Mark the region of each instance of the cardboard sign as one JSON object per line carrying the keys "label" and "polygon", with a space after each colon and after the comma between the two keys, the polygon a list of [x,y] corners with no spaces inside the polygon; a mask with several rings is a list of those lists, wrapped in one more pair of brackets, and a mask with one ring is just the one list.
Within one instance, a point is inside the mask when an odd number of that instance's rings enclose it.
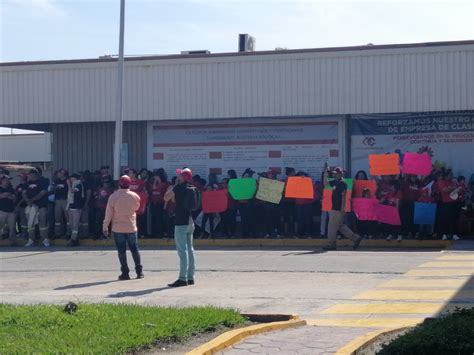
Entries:
{"label": "cardboard sign", "polygon": [[257,186],[256,184],[256,180],[252,178],[241,178],[237,179],[230,179],[228,185],[229,193],[234,200],[248,200],[253,198],[255,194]]}
{"label": "cardboard sign", "polygon": [[314,195],[314,189],[312,179],[309,177],[305,177],[296,176],[292,177],[289,177],[286,184],[285,197],[288,198],[311,199],[313,199]]}
{"label": "cardboard sign", "polygon": [[369,157],[370,175],[374,176],[393,175],[400,175],[400,169],[399,154],[370,154]]}
{"label": "cardboard sign", "polygon": [[218,190],[216,191],[204,191],[202,194],[202,211],[205,213],[220,213],[226,211],[228,207],[228,190]]}
{"label": "cardboard sign", "polygon": [[357,198],[362,198],[363,196],[362,194],[364,189],[368,189],[370,192],[370,198],[371,198],[375,199],[376,197],[377,186],[375,181],[373,180],[354,180],[354,197]]}
{"label": "cardboard sign", "polygon": [[434,203],[420,203],[416,202],[415,204],[414,211],[414,224],[419,224],[434,225],[435,223],[437,205]]}
{"label": "cardboard sign", "polygon": [[425,153],[421,154],[406,152],[403,157],[403,165],[402,170],[404,174],[408,174],[426,176],[430,175],[432,171],[432,163],[430,155]]}
{"label": "cardboard sign", "polygon": [[401,225],[401,223],[398,209],[396,207],[387,205],[377,204],[375,208],[377,219],[379,222],[392,225]]}
{"label": "cardboard sign", "polygon": [[257,199],[275,204],[279,204],[281,200],[285,186],[285,183],[280,181],[261,177],[259,180],[258,188],[256,196]]}
{"label": "cardboard sign", "polygon": [[377,199],[367,198],[352,198],[352,208],[357,219],[363,221],[377,221],[377,215],[376,210],[378,203]]}

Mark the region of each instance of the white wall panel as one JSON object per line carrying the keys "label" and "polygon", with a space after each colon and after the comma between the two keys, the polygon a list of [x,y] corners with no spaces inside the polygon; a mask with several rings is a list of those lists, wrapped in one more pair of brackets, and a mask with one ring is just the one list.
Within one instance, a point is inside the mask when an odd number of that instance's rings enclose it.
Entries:
{"label": "white wall panel", "polygon": [[[344,51],[310,52],[293,52],[236,56],[229,55],[192,58],[166,58],[126,61],[124,110],[126,120],[215,119],[221,118],[297,116],[360,113],[375,113],[474,109],[474,43],[454,45]],[[0,69],[0,125],[70,122],[113,121],[116,114],[116,62],[62,62],[49,64],[13,65],[1,64]]]}

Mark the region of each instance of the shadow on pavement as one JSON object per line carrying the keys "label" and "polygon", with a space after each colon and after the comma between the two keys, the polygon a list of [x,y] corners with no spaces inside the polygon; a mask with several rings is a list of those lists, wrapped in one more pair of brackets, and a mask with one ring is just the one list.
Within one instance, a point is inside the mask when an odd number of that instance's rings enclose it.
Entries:
{"label": "shadow on pavement", "polygon": [[53,290],[63,290],[72,289],[83,288],[101,285],[117,282],[119,280],[111,280],[107,281],[102,281],[89,283],[75,284],[64,286],[58,287]]}
{"label": "shadow on pavement", "polygon": [[455,308],[474,308],[474,299],[473,295],[474,291],[474,276],[471,276],[456,293],[444,306],[438,313],[435,317],[454,311]]}
{"label": "shadow on pavement", "polygon": [[113,294],[108,295],[107,298],[113,298],[134,297],[141,296],[145,295],[170,289],[170,287],[159,287],[161,288],[145,289],[147,290],[130,291],[120,292]]}

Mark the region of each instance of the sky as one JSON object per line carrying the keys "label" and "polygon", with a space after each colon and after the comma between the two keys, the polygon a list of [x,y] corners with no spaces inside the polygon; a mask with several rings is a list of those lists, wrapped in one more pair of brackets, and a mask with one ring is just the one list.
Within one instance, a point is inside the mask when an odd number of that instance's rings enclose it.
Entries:
{"label": "sky", "polygon": [[[238,33],[248,33],[256,37],[256,50],[270,50],[280,47],[291,49],[375,44],[406,43],[474,39],[474,0],[435,1],[417,0],[410,1],[398,0],[385,1],[381,0],[360,1],[342,0],[298,0],[290,1],[272,0],[126,0],[125,55],[174,54],[186,50],[209,50],[213,52],[236,52]],[[104,54],[118,54],[119,0],[0,0],[0,62],[84,58],[95,58]]]}

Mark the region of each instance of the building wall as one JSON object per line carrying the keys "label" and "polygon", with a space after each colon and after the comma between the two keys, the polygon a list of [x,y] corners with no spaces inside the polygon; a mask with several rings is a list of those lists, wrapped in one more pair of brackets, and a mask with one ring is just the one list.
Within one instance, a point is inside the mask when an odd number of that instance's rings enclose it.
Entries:
{"label": "building wall", "polygon": [[[256,52],[248,55],[229,54],[194,57],[181,56],[127,60],[125,66],[125,121],[264,117],[289,117],[311,115],[463,110],[474,109],[474,42],[470,41],[464,44],[393,47],[375,46],[362,49],[330,50],[311,50],[263,53]],[[104,60],[67,62],[27,65],[0,65],[0,125],[113,121],[116,116],[116,61]]]}
{"label": "building wall", "polygon": [[[53,140],[52,148],[54,167],[55,169],[63,167],[72,172],[87,169],[94,170],[105,164],[112,166],[113,160],[114,123],[108,122],[96,122],[84,124],[75,123],[61,124],[55,124],[51,125]],[[125,122],[123,132],[123,142],[128,143],[129,155],[129,161],[132,166],[136,168],[146,167],[147,159],[146,144],[146,122]]]}
{"label": "building wall", "polygon": [[51,161],[51,136],[48,132],[43,134],[24,134],[4,135],[0,135],[0,161],[5,162],[24,162],[33,163],[35,162],[46,163]]}

